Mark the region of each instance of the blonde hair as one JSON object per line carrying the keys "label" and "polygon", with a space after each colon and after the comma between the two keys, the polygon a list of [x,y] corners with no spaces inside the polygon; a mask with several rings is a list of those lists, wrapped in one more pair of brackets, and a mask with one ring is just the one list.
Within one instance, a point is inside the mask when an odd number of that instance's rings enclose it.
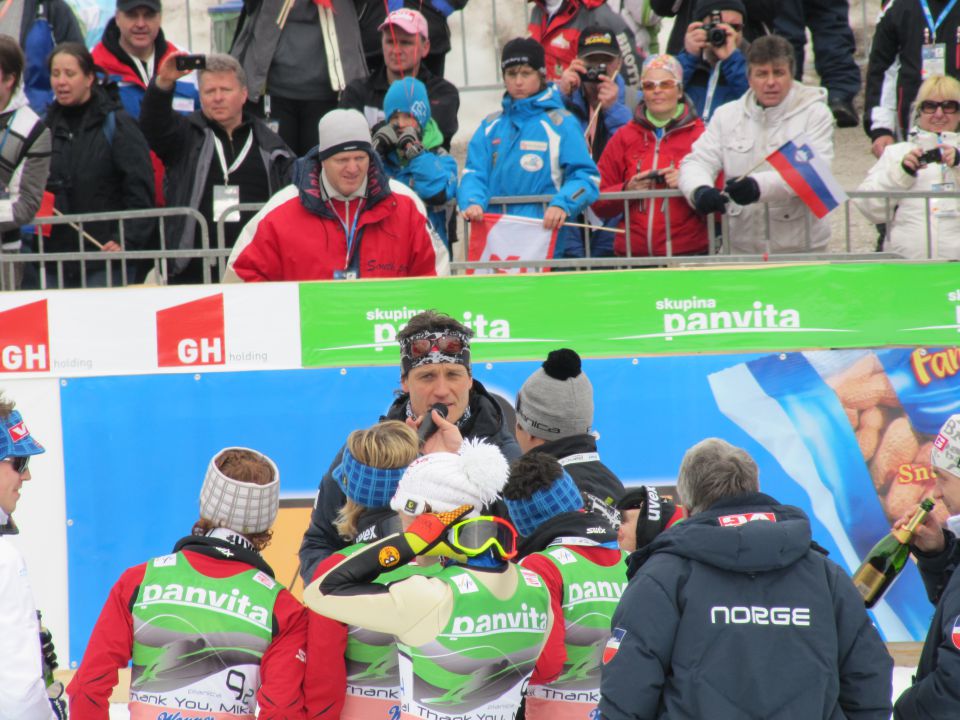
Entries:
{"label": "blonde hair", "polygon": [[[354,431],[347,438],[346,448],[357,461],[375,468],[389,469],[404,468],[416,459],[419,449],[419,443],[415,431],[404,423],[396,420],[389,420],[378,423],[367,429]],[[362,505],[348,498],[334,521],[334,526],[341,537],[351,542],[356,538],[358,518],[366,508]],[[344,478],[344,482],[349,484],[349,478]]]}
{"label": "blonde hair", "polygon": [[915,123],[920,115],[920,104],[934,95],[939,95],[942,99],[960,101],[960,81],[950,76],[934,75],[926,79],[919,88],[913,105],[912,116]]}

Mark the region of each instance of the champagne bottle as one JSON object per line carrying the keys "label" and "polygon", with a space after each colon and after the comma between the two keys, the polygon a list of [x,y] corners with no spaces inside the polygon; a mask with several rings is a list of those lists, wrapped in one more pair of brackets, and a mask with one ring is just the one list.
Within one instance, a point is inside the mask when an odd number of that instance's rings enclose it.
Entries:
{"label": "champagne bottle", "polygon": [[922,501],[909,521],[905,526],[893,530],[873,547],[853,576],[853,582],[862,596],[866,607],[871,608],[879,601],[905,566],[910,553],[909,545],[917,528],[925,519],[934,506],[934,502],[929,498]]}

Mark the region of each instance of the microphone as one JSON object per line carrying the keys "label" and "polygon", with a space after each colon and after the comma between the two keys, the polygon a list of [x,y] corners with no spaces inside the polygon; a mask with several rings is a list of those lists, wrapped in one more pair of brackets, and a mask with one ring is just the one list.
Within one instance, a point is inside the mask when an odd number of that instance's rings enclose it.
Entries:
{"label": "microphone", "polygon": [[432,411],[436,410],[442,417],[446,418],[448,414],[448,406],[442,403],[434,403],[427,411],[424,415],[421,423],[418,429],[418,437],[421,445],[431,436],[435,433],[438,428],[432,417]]}

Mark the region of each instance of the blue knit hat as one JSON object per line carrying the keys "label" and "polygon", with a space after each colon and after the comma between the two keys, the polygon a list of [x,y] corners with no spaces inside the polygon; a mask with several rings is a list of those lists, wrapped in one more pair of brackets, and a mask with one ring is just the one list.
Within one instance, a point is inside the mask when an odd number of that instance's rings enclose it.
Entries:
{"label": "blue knit hat", "polygon": [[361,463],[344,447],[340,464],[333,470],[332,475],[348,498],[365,507],[376,508],[388,506],[407,467],[393,468],[378,468]]}
{"label": "blue knit hat", "polygon": [[403,112],[412,115],[420,125],[421,131],[425,128],[431,117],[430,104],[425,85],[419,80],[409,76],[392,83],[384,98],[384,114],[388,121],[395,112]]}
{"label": "blue knit hat", "polygon": [[529,536],[542,524],[553,517],[568,512],[574,512],[583,508],[583,500],[579,490],[570,475],[563,469],[561,475],[546,489],[537,490],[529,498],[518,500],[504,499],[509,512],[510,518],[520,535]]}
{"label": "blue knit hat", "polygon": [[6,418],[0,419],[0,459],[8,457],[30,456],[45,453],[45,448],[32,437],[24,422],[20,413],[14,409]]}

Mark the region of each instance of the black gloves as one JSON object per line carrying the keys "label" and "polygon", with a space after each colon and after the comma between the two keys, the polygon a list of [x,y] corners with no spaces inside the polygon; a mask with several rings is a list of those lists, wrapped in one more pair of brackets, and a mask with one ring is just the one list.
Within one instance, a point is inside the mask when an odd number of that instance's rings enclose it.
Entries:
{"label": "black gloves", "polygon": [[375,151],[384,156],[395,148],[398,143],[398,135],[395,128],[389,123],[384,123],[374,134],[372,138],[372,143]]}
{"label": "black gloves", "polygon": [[715,188],[710,186],[701,186],[694,191],[693,198],[694,207],[697,212],[704,215],[715,212],[721,213],[725,212],[726,203],[728,202],[728,198]]}
{"label": "black gloves", "polygon": [[[41,624],[39,635],[41,650],[42,668],[47,694],[54,716],[59,720],[67,720],[67,706],[66,701],[63,697],[64,688],[63,683],[57,680],[52,680],[53,672],[58,666],[57,657],[50,631]],[[42,624],[41,612],[37,612],[38,619]]]}
{"label": "black gloves", "polygon": [[760,191],[759,186],[756,180],[749,175],[740,179],[728,181],[725,187],[724,192],[735,202],[740,205],[747,205],[756,202],[760,199]]}
{"label": "black gloves", "polygon": [[418,131],[414,127],[410,126],[401,131],[398,137],[397,142],[398,153],[408,161],[409,161],[421,154],[424,150]]}
{"label": "black gloves", "polygon": [[41,626],[39,635],[41,650],[43,667],[45,672],[51,672],[58,667],[57,656],[50,631],[45,627]]}

